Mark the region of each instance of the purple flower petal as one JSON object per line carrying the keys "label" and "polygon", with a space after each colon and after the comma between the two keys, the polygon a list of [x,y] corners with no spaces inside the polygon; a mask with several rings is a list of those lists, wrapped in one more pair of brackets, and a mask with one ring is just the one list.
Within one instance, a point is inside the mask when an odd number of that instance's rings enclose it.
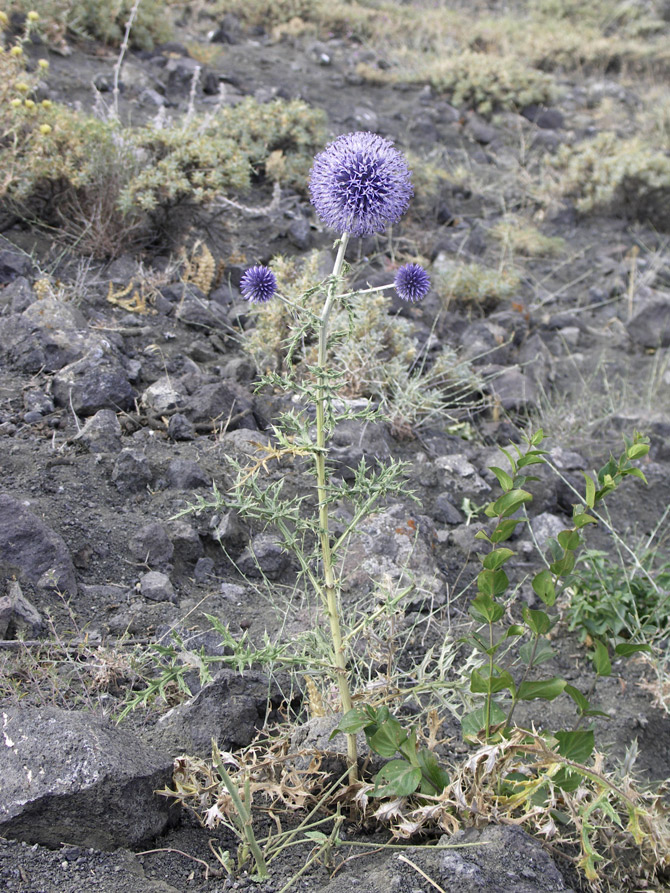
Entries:
{"label": "purple flower petal", "polygon": [[240,289],[244,298],[254,303],[264,303],[271,299],[277,290],[277,283],[275,275],[267,266],[254,266],[246,271],[242,277],[240,283]]}
{"label": "purple flower petal", "polygon": [[310,190],[313,204],[319,216],[326,225],[339,232],[360,236],[384,231],[388,225],[397,222],[406,211],[413,193],[409,170],[405,158],[388,140],[369,132],[357,132],[340,136],[316,156],[310,177]]}
{"label": "purple flower petal", "polygon": [[430,289],[430,278],[426,271],[419,265],[415,263],[410,263],[398,268],[394,282],[395,288],[400,298],[406,301],[413,302],[422,300],[426,295]]}

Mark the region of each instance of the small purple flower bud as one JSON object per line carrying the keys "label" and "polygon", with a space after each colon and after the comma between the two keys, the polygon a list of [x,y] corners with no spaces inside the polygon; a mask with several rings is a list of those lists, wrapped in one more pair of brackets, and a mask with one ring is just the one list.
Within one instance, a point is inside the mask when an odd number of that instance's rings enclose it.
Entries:
{"label": "small purple flower bud", "polygon": [[246,271],[242,277],[240,283],[240,289],[244,298],[254,303],[263,303],[269,301],[273,296],[277,290],[277,283],[275,275],[268,267],[259,265],[251,268]]}
{"label": "small purple flower bud", "polygon": [[430,289],[430,278],[426,271],[419,265],[415,263],[409,263],[399,268],[396,274],[394,282],[395,288],[400,298],[405,301],[414,302],[422,300],[427,294]]}
{"label": "small purple flower bud", "polygon": [[370,132],[356,132],[340,136],[316,156],[310,176],[311,199],[317,213],[325,224],[338,232],[361,236],[384,231],[388,225],[397,222],[406,211],[413,193],[411,175],[404,157],[390,141]]}

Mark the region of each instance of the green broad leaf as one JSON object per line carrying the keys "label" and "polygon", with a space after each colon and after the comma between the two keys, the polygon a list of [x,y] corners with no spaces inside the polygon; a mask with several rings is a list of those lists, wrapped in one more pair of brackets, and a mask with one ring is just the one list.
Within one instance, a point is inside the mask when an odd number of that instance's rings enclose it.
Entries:
{"label": "green broad leaf", "polygon": [[564,530],[559,533],[557,538],[559,543],[564,550],[574,551],[580,544],[580,537],[577,530]]}
{"label": "green broad leaf", "polygon": [[492,597],[486,593],[480,592],[471,602],[469,609],[471,616],[480,622],[485,623],[495,623],[504,615],[504,607],[494,601]]}
{"label": "green broad leaf", "polygon": [[611,675],[612,668],[607,648],[602,642],[596,639],[594,642],[594,651],[592,655],[592,659],[596,674],[603,677]]}
{"label": "green broad leaf", "polygon": [[626,449],[626,457],[630,460],[634,460],[646,456],[649,452],[649,444],[643,443],[635,443]]}
{"label": "green broad leaf", "polygon": [[385,758],[389,758],[395,756],[401,745],[407,740],[408,736],[399,722],[392,717],[382,725],[368,739],[368,743],[371,749],[376,753]]}
{"label": "green broad leaf", "polygon": [[436,755],[431,751],[424,748],[417,753],[417,760],[422,772],[421,793],[439,795],[446,788],[450,781],[448,773],[439,765]]}
{"label": "green broad leaf", "polygon": [[519,652],[520,658],[525,664],[529,665],[532,656],[533,662],[533,666],[538,666],[552,659],[556,654],[545,638],[539,638],[533,655],[533,641],[526,642],[520,647]]}
{"label": "green broad leaf", "polygon": [[522,625],[514,624],[509,626],[505,633],[504,638],[508,638],[521,636],[525,634],[525,629]]}
{"label": "green broad leaf", "polygon": [[560,755],[575,762],[582,763],[586,762],[592,754],[594,749],[594,730],[573,730],[571,731],[563,730],[555,733],[555,736],[558,742],[557,749]]}
{"label": "green broad leaf", "polygon": [[549,607],[553,606],[556,599],[556,595],[553,575],[548,569],[544,569],[534,576],[532,582],[532,588],[536,595]]}
{"label": "green broad leaf", "polygon": [[584,694],[572,685],[568,684],[564,688],[565,693],[569,695],[578,707],[580,714],[582,714],[590,708],[590,703]]}
{"label": "green broad leaf", "polygon": [[415,792],[421,783],[422,773],[419,767],[411,766],[406,760],[396,759],[384,765],[375,778],[375,789],[369,793],[375,797],[401,797],[408,796]]}
{"label": "green broad leaf", "polygon": [[520,459],[518,463],[518,468],[520,469],[527,466],[537,464],[544,464],[545,462],[543,456],[547,454],[547,451],[532,451]]}
{"label": "green broad leaf", "polygon": [[530,444],[533,446],[537,446],[544,440],[545,436],[541,427],[530,437]]}
{"label": "green broad leaf", "polygon": [[492,541],[488,534],[483,530],[479,530],[475,535],[475,539],[485,540],[487,542],[491,543]]}
{"label": "green broad leaf", "polygon": [[513,550],[504,547],[502,548],[494,549],[485,556],[482,562],[483,568],[491,570],[495,570],[499,568],[515,554]]}
{"label": "green broad leaf", "polygon": [[558,677],[554,677],[548,680],[538,681],[525,681],[521,683],[517,691],[517,698],[520,700],[531,700],[540,698],[547,700],[552,700],[562,693],[566,685],[566,681]]}
{"label": "green broad leaf", "polygon": [[573,570],[575,563],[575,555],[573,551],[566,551],[564,555],[558,560],[551,563],[549,567],[549,570],[558,577],[564,576],[568,574]]}
{"label": "green broad leaf", "polygon": [[499,673],[493,672],[490,676],[486,667],[484,672],[482,672],[476,669],[472,671],[470,691],[474,693],[479,693],[492,694],[508,688],[514,695],[515,685],[513,678],[506,670]]}
{"label": "green broad leaf", "polygon": [[524,605],[522,610],[523,618],[530,630],[537,635],[544,635],[553,627],[553,620],[544,612],[540,610],[533,610]]}
{"label": "green broad leaf", "polygon": [[329,836],[323,832],[314,830],[304,832],[304,837],[315,842],[325,844],[329,840]]}
{"label": "green broad leaf", "polygon": [[352,734],[356,734],[373,723],[369,715],[365,712],[363,708],[355,707],[345,713],[338,725],[334,729],[330,736],[331,740],[337,733]]}
{"label": "green broad leaf", "polygon": [[[597,523],[597,519],[587,513],[583,511],[578,511],[573,514],[573,522],[574,526],[578,529],[582,528],[588,524]],[[576,509],[580,507],[575,506]]]}
{"label": "green broad leaf", "polygon": [[502,447],[499,447],[500,451],[507,459],[510,465],[511,470],[513,475],[516,475],[517,471],[517,466],[516,461],[509,450]]}
{"label": "green broad leaf", "polygon": [[506,517],[514,513],[524,504],[532,501],[532,495],[527,491],[520,489],[514,489],[506,493],[493,503],[492,507],[494,516]]}
{"label": "green broad leaf", "polygon": [[477,575],[477,583],[479,592],[486,595],[493,597],[500,595],[505,592],[509,585],[509,580],[506,573],[503,569],[493,570],[485,569]]}
{"label": "green broad leaf", "polygon": [[490,471],[494,473],[502,489],[506,492],[512,490],[514,485],[513,478],[505,471],[499,467],[495,466],[490,466]]}
{"label": "green broad leaf", "polygon": [[643,481],[646,485],[648,483],[646,478],[643,472],[638,468],[627,469],[624,473],[626,475],[631,475],[636,477]]}
{"label": "green broad leaf", "polygon": [[500,521],[490,537],[490,541],[497,544],[498,543],[503,542],[510,538],[514,532],[518,524],[523,523],[525,519],[505,519]]}
{"label": "green broad leaf", "polygon": [[[485,728],[486,720],[486,707],[482,706],[471,712],[462,716],[461,721],[462,734],[465,741],[475,741],[481,730]],[[490,725],[495,726],[506,721],[506,713],[496,702],[492,702],[490,709]]]}
{"label": "green broad leaf", "polygon": [[589,474],[582,472],[584,476],[586,488],[585,489],[585,503],[590,508],[594,508],[596,497],[596,487],[595,483]]}
{"label": "green broad leaf", "polygon": [[615,654],[625,657],[638,652],[645,652],[649,653],[652,650],[650,646],[646,644],[639,644],[622,642],[615,646]]}

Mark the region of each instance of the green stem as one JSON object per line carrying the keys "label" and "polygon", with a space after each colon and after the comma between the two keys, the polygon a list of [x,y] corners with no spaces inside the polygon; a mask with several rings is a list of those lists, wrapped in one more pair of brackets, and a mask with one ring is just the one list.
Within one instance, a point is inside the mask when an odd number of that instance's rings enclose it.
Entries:
{"label": "green stem", "polygon": [[536,632],[529,661],[527,666],[523,674],[522,678],[513,695],[512,704],[505,723],[505,729],[509,729],[518,700],[517,695],[518,691],[526,680],[529,672],[533,666],[538,644],[539,642],[540,634]]}
{"label": "green stem", "polygon": [[491,710],[492,701],[491,680],[493,673],[494,664],[493,655],[493,625],[489,620],[489,644],[490,652],[488,656],[489,658],[489,691],[487,692],[486,705],[485,728],[485,742],[488,742],[490,734]]}
{"label": "green stem", "polygon": [[[320,319],[319,331],[317,396],[316,401],[316,443],[315,460],[316,466],[320,540],[324,582],[324,599],[329,619],[337,682],[344,714],[353,708],[343,645],[338,605],[338,596],[333,565],[329,531],[327,478],[325,461],[326,455],[326,371],[329,318],[338,293],[343,263],[349,236],[344,232],[340,241],[326,300]],[[350,784],[357,781],[357,758],[356,735],[347,733],[347,754]]]}
{"label": "green stem", "polygon": [[[258,877],[263,879],[268,877],[268,868],[262,852],[254,836],[251,813],[248,807],[242,802],[237,787],[227,772],[219,756],[215,756],[214,761],[218,772],[232,800],[240,820],[239,831],[242,838],[247,844],[253,856],[256,866]],[[249,787],[247,783],[245,790],[248,798]]]}

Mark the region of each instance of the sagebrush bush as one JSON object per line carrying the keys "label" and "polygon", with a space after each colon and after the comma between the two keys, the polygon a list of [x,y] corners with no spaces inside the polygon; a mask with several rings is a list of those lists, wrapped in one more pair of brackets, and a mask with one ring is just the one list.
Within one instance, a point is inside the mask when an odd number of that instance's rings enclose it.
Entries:
{"label": "sagebrush bush", "polygon": [[[277,100],[264,105],[249,98],[236,107],[163,125],[152,123],[136,128],[122,126],[117,120],[103,120],[54,104],[41,111],[40,128],[26,126],[38,108],[10,104],[4,111],[3,132],[14,132],[17,138],[0,146],[0,160],[7,171],[4,195],[17,212],[41,224],[61,226],[64,236],[92,254],[107,256],[117,254],[138,241],[150,238],[157,222],[178,204],[204,204],[232,190],[246,190],[255,178],[270,176],[288,186],[304,185],[315,147],[322,143],[324,115],[301,101]],[[270,157],[273,163],[271,173],[264,169]]]}
{"label": "sagebrush bush", "polygon": [[[68,0],[10,0],[10,11],[25,14],[34,9],[39,15],[46,36],[70,32],[78,36],[94,38],[111,45],[117,45],[121,43],[134,0],[116,0],[110,3],[103,0],[77,0],[76,4]],[[171,0],[141,0],[134,21],[130,36],[130,45],[138,49],[151,50],[158,44],[168,41],[173,33],[170,12]]]}
{"label": "sagebrush bush", "polygon": [[529,257],[554,256],[560,254],[565,248],[565,240],[560,237],[553,237],[544,235],[534,226],[521,220],[510,217],[499,221],[491,230],[491,234],[502,243],[502,246],[513,254],[517,253]]}
{"label": "sagebrush bush", "polygon": [[546,104],[552,101],[554,94],[553,80],[549,75],[528,67],[512,55],[497,56],[479,52],[466,51],[455,55],[445,54],[435,59],[426,67],[419,66],[414,74],[417,80],[426,80],[437,90],[447,93],[455,106],[473,109],[486,117],[498,110],[518,110],[533,104]]}
{"label": "sagebrush bush", "polygon": [[574,197],[578,209],[583,212],[608,212],[648,221],[662,230],[670,230],[670,156],[651,147],[640,138],[622,140],[612,132],[603,132],[591,140],[572,147],[562,146],[553,163],[560,173],[559,189],[565,194]]}
{"label": "sagebrush bush", "polygon": [[477,263],[464,263],[456,260],[446,265],[435,278],[435,289],[446,306],[453,301],[481,311],[491,311],[502,301],[513,296],[519,285],[519,279],[513,271],[499,271],[485,267]]}

